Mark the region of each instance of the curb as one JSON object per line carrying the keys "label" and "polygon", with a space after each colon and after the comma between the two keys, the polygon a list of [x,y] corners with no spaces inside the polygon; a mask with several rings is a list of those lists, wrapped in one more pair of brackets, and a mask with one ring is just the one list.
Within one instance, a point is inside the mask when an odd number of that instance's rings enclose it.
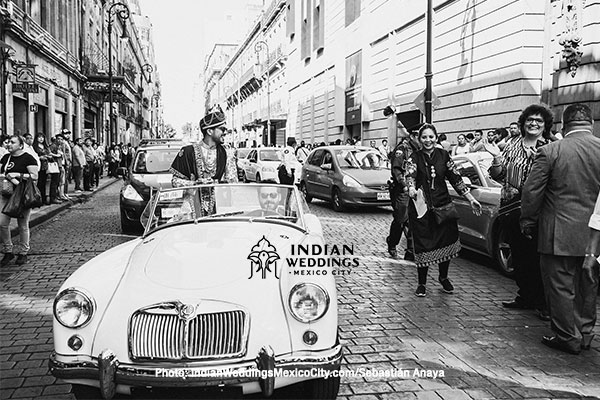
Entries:
{"label": "curb", "polygon": [[[44,209],[34,211],[31,216],[29,223],[29,227],[30,229],[52,218],[62,212],[72,207],[73,205],[87,202],[91,198],[97,193],[103,190],[116,182],[122,182],[122,178],[109,178],[104,180],[95,191],[87,193],[83,193],[76,196],[72,196],[73,201],[64,202],[60,204],[51,206],[44,206]],[[15,225],[10,227],[11,237],[18,235],[18,226]]]}

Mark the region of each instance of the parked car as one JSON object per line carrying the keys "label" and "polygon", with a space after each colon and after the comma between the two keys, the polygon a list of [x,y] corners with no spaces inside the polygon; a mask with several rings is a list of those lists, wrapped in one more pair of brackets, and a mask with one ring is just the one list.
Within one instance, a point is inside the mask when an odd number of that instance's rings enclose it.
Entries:
{"label": "parked car", "polygon": [[248,161],[246,157],[250,152],[253,149],[249,148],[238,148],[240,149],[236,149],[237,153],[237,164],[238,180],[243,182],[244,178],[244,174],[245,166]]}
{"label": "parked car", "polygon": [[[50,357],[50,372],[67,383],[99,387],[102,397],[109,399],[116,393],[128,394],[138,389],[168,387],[222,386],[247,393],[260,393],[267,397],[277,388],[301,382],[308,398],[335,398],[339,388],[339,376],[313,379],[307,371],[339,371],[342,353],[338,337],[337,297],[332,264],[326,255],[307,256],[297,250],[300,244],[306,249],[325,248],[321,224],[315,215],[310,214],[303,197],[296,187],[270,184],[212,184],[180,189],[166,189],[154,194],[144,213],[144,235],[113,248],[90,260],[73,273],[60,288],[53,304],[54,351]],[[209,196],[215,207],[197,206],[196,214],[190,218],[185,196],[198,197]],[[316,267],[306,261],[323,260]],[[297,375],[276,377],[277,372]]]}
{"label": "parked car", "polygon": [[143,230],[140,217],[150,198],[152,190],[171,187],[172,174],[168,170],[184,143],[177,141],[172,143],[162,144],[146,144],[138,148],[135,153],[129,169],[121,168],[117,172],[123,176],[124,182],[119,198],[121,228],[123,233],[129,234],[134,233],[140,234]]}
{"label": "parked car", "polygon": [[387,181],[391,178],[390,171],[386,160],[376,149],[359,146],[325,146],[314,149],[309,155],[302,168],[300,187],[308,203],[314,198],[331,201],[333,209],[338,212],[349,206],[386,206],[391,204]]}
{"label": "parked car", "polygon": [[472,213],[469,202],[457,194],[448,183],[450,193],[460,215],[458,222],[461,242],[463,247],[490,257],[496,261],[498,266],[503,273],[511,277],[513,273],[511,250],[507,240],[507,234],[499,224],[498,215],[500,200],[501,185],[490,177],[488,171],[493,158],[488,152],[478,152],[459,155],[453,157],[456,167],[471,190],[472,195],[482,204],[482,214],[479,218]]}
{"label": "parked car", "polygon": [[[272,182],[279,183],[278,168],[281,164],[281,153],[282,149],[269,147],[262,148],[253,148],[247,156],[243,165],[244,171],[243,181],[247,182],[251,181],[262,182]],[[299,162],[295,164],[294,172],[295,174],[295,182],[297,185],[300,181],[300,173],[302,166]]]}

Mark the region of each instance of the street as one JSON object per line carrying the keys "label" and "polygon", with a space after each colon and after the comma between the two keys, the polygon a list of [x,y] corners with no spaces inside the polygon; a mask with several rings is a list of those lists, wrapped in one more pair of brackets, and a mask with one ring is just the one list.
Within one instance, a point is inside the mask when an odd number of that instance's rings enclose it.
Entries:
{"label": "street", "polygon": [[[465,252],[451,263],[450,276],[456,288],[455,294],[449,295],[440,291],[435,268],[430,271],[428,297],[415,297],[416,273],[413,263],[388,259],[384,240],[391,220],[391,209],[379,208],[335,213],[329,204],[316,200],[309,207],[321,219],[327,243],[353,245],[360,265],[344,268],[346,273],[337,275],[340,335],[346,351],[341,369],[351,371],[402,369],[410,371],[410,376],[386,377],[361,376],[343,377],[338,399],[445,399],[600,398],[600,344],[596,340],[590,350],[574,356],[552,350],[539,343],[542,335],[550,333],[548,323],[539,320],[533,311],[504,310],[500,302],[514,297],[516,285],[492,267],[492,262],[484,257]],[[0,270],[0,339],[1,399],[30,398],[75,399],[71,385],[60,383],[48,373],[48,358],[53,348],[52,329],[52,301],[62,282],[84,262],[108,249],[132,239],[120,233],[118,199],[120,180],[95,194],[87,203],[78,204],[31,230],[30,262],[23,266],[11,265]],[[438,376],[413,376],[415,370],[439,371]]]}

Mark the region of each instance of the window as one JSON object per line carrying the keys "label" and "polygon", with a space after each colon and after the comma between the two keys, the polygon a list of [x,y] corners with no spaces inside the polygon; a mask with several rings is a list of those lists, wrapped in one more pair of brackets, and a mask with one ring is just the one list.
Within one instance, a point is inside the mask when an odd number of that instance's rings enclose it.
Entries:
{"label": "window", "polygon": [[360,15],[361,7],[360,0],[345,0],[345,26],[348,26],[357,19]]}
{"label": "window", "polygon": [[286,34],[290,39],[294,37],[295,33],[295,0],[287,0],[286,21]]}
{"label": "window", "polygon": [[473,185],[479,186],[483,186],[476,169],[474,165],[467,159],[462,158],[453,160],[455,161],[456,168],[462,177],[465,177],[469,179]]}
{"label": "window", "polygon": [[329,164],[333,166],[333,158],[330,152],[326,151],[324,155],[324,156],[323,160],[322,165],[325,164]]}
{"label": "window", "polygon": [[324,0],[316,0],[317,4],[313,11],[313,45],[312,49],[318,51],[324,48]]}
{"label": "window", "polygon": [[316,150],[312,155],[309,160],[309,164],[316,166],[320,166],[322,162],[324,155],[325,151],[323,150]]}
{"label": "window", "polygon": [[302,6],[301,47],[301,59],[304,60],[310,58],[311,50],[311,36],[312,32],[311,25],[311,20],[312,16],[311,9],[312,0],[302,0]]}

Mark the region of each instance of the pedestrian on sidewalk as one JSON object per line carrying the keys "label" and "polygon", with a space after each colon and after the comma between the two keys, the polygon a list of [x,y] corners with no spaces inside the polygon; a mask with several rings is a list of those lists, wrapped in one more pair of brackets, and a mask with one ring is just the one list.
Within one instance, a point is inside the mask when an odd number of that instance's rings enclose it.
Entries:
{"label": "pedestrian on sidewalk", "polygon": [[91,138],[87,137],[84,141],[83,149],[85,158],[85,164],[83,168],[83,179],[84,191],[91,191],[93,168],[94,159],[94,155],[92,147],[92,142]]}
{"label": "pedestrian on sidewalk", "polygon": [[530,238],[538,231],[538,249],[541,254],[542,277],[550,311],[554,336],[543,336],[542,343],[550,347],[577,355],[583,348],[589,348],[593,336],[592,332],[596,321],[596,308],[597,282],[586,278],[582,268],[590,235],[588,225],[600,185],[600,138],[593,136],[593,115],[588,105],[578,103],[567,106],[562,115],[564,139],[553,142],[539,149],[523,189],[521,218],[520,222],[523,235]]}
{"label": "pedestrian on sidewalk", "polygon": [[407,173],[406,166],[412,155],[415,152],[420,148],[420,144],[418,140],[418,132],[422,124],[410,127],[407,132],[401,123],[398,123],[399,132],[398,136],[400,141],[390,153],[391,173],[391,179],[389,183],[389,187],[390,197],[393,209],[393,219],[390,226],[389,234],[386,238],[388,252],[391,257],[396,258],[398,253],[396,248],[400,241],[403,233],[406,238],[406,249],[404,255],[404,259],[410,261],[414,261],[414,256],[412,238],[408,215],[408,207],[409,199],[406,178]]}
{"label": "pedestrian on sidewalk", "polygon": [[93,168],[92,179],[92,184],[96,187],[100,186],[99,185],[100,174],[101,168],[101,162],[100,157],[98,153],[98,145],[96,141],[92,141],[92,148],[94,156]]}
{"label": "pedestrian on sidewalk", "polygon": [[73,148],[73,174],[75,185],[75,192],[78,193],[82,192],[81,184],[83,169],[86,164],[85,154],[81,146],[81,138],[77,138],[75,141],[75,144]]}
{"label": "pedestrian on sidewalk", "polygon": [[530,239],[521,234],[519,226],[519,219],[521,215],[520,203],[524,184],[529,175],[536,151],[549,143],[548,135],[553,123],[553,113],[547,106],[540,104],[534,104],[525,108],[519,117],[518,127],[515,131],[520,132],[520,136],[507,142],[505,149],[501,153],[500,148],[486,141],[484,144],[487,151],[494,156],[489,172],[491,177],[502,184],[499,217],[500,226],[506,232],[511,251],[516,284],[518,289],[516,297],[512,300],[502,302],[503,307],[511,309],[536,309],[541,320],[549,320],[549,316],[540,269],[540,258],[536,242],[537,236]]}
{"label": "pedestrian on sidewalk", "polygon": [[47,196],[46,188],[47,182],[47,177],[48,159],[52,158],[49,154],[50,152],[46,142],[45,134],[38,132],[35,136],[34,140],[33,149],[37,154],[40,160],[39,171],[38,175],[37,186],[40,191],[43,204],[49,204]]}
{"label": "pedestrian on sidewalk", "polygon": [[[409,175],[407,179],[409,194],[413,201],[409,202],[409,221],[413,238],[415,257],[418,273],[418,285],[415,294],[421,297],[426,295],[426,283],[429,266],[438,264],[439,272],[438,280],[442,286],[444,292],[453,293],[454,287],[448,277],[449,261],[457,256],[461,248],[457,222],[458,214],[452,203],[446,184],[446,179],[450,182],[458,194],[464,196],[470,203],[472,211],[477,216],[481,216],[481,205],[470,193],[448,152],[436,147],[438,136],[437,130],[433,124],[424,124],[419,130],[418,137],[421,145],[421,149],[413,153],[407,168]],[[426,204],[426,210],[421,207],[423,198]]]}
{"label": "pedestrian on sidewalk", "polygon": [[67,129],[63,129],[62,134],[63,141],[62,142],[61,149],[63,153],[64,165],[64,177],[61,178],[62,191],[62,195],[63,200],[70,200],[68,195],[69,189],[69,182],[71,181],[72,161],[72,148],[71,144],[70,139],[71,132]]}
{"label": "pedestrian on sidewalk", "polygon": [[58,139],[55,135],[49,147],[49,155],[53,158],[48,162],[56,164],[55,165],[54,169],[49,166],[48,173],[50,176],[50,204],[60,204],[62,201],[59,196],[59,190],[61,171],[62,160],[63,154],[58,143]]}
{"label": "pedestrian on sidewalk", "polygon": [[[10,180],[15,187],[23,180],[31,179],[36,180],[38,176],[38,172],[39,168],[34,157],[24,151],[25,139],[20,136],[15,135],[10,138],[9,146],[9,153],[4,155],[0,160],[0,169],[6,178]],[[18,229],[20,238],[19,247],[15,249],[12,242],[10,230],[10,226],[11,218],[4,213],[0,213],[0,239],[2,243],[2,251],[5,255],[0,262],[0,266],[7,266],[15,256],[15,252],[17,255],[16,265],[21,265],[27,263],[27,255],[30,249],[29,239],[30,241],[29,220],[32,209],[28,209],[24,211],[22,218],[17,218]],[[4,208],[10,197],[5,197],[0,194],[0,210]]]}

